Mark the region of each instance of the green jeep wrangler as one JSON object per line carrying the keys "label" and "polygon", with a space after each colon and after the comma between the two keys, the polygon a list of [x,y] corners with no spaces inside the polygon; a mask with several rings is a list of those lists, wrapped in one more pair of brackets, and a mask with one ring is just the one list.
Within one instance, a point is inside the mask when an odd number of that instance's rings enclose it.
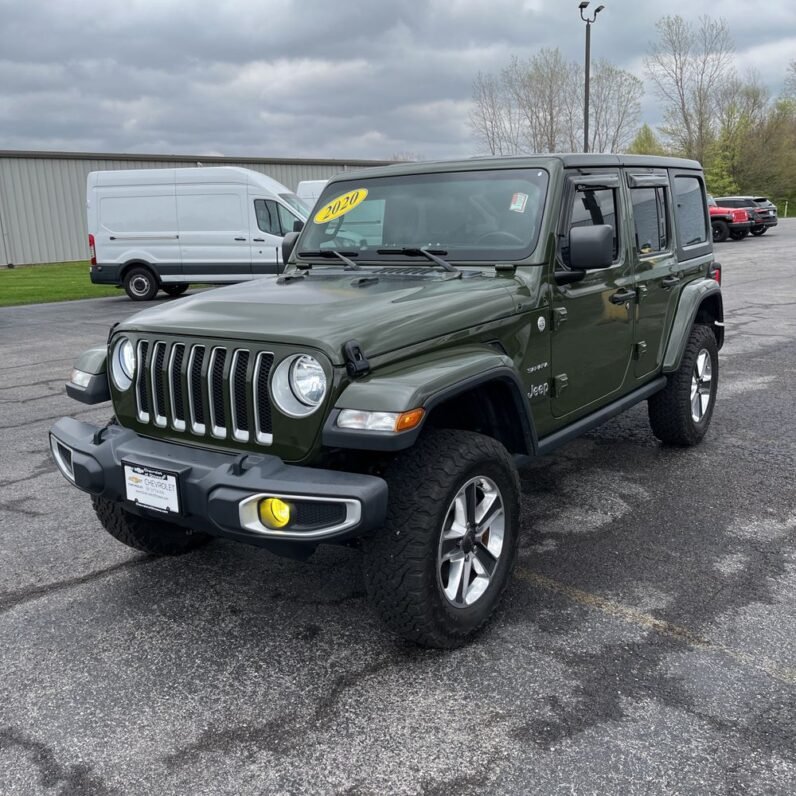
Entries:
{"label": "green jeep wrangler", "polygon": [[469,639],[491,617],[510,579],[520,532],[518,468],[646,399],[652,431],[663,443],[687,446],[701,441],[709,426],[716,396],[719,352],[723,342],[723,307],[701,167],[696,162],[669,158],[575,154],[396,165],[340,175],[328,183],[309,222],[283,242],[285,273],[168,302],[138,313],[112,329],[106,345],[80,356],[66,391],[85,404],[112,400],[114,418],[105,428],[63,417],[50,430],[51,452],[64,477],[89,494],[104,529],[123,543],[156,556],[184,553],[216,535],[264,547],[279,554],[306,558],[321,542],[361,546],[367,591],[376,610],[396,633],[426,646],[453,647]]}

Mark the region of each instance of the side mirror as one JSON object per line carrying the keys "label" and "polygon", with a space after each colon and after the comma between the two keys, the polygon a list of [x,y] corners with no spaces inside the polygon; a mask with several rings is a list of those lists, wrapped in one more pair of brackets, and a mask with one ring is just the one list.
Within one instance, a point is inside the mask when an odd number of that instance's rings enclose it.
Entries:
{"label": "side mirror", "polygon": [[286,265],[294,249],[300,232],[294,231],[295,232],[290,232],[285,235],[282,241],[281,248],[283,266]]}
{"label": "side mirror", "polygon": [[576,270],[585,270],[605,268],[610,267],[613,262],[613,228],[609,225],[594,225],[590,226],[573,227],[570,231],[569,240],[569,267]]}
{"label": "side mirror", "polygon": [[304,226],[304,222],[302,220],[296,219],[298,220],[294,220],[293,227],[293,231],[295,232],[299,232],[303,230]]}

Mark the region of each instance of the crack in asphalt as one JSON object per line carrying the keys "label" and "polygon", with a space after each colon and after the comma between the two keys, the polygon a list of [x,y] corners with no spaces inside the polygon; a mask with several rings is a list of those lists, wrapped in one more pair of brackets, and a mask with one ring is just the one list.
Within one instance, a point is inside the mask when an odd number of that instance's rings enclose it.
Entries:
{"label": "crack in asphalt", "polygon": [[31,473],[23,477],[4,481],[0,481],[0,488],[3,488],[27,481],[42,475],[54,472],[57,472],[57,467],[48,452],[37,465],[35,465]]}
{"label": "crack in asphalt", "polygon": [[14,513],[33,518],[34,517],[46,516],[46,513],[29,509],[23,507],[22,504],[26,503],[33,499],[32,497],[23,496],[23,497],[10,500],[11,501],[0,501],[0,510],[5,510]]}
{"label": "crack in asphalt", "polygon": [[[66,416],[63,412],[55,415],[35,418],[31,418],[28,422],[28,424],[32,424],[59,419]],[[76,417],[92,413],[97,411],[96,407],[90,409],[68,413],[70,417]],[[20,427],[21,423],[17,422],[0,426],[0,430],[12,429]]]}
{"label": "crack in asphalt", "polygon": [[54,582],[40,586],[32,586],[15,591],[0,593],[0,614],[5,613],[21,605],[48,595],[79,586],[102,579],[121,571],[132,569],[155,560],[154,558],[147,556],[141,556],[98,570],[77,577]]}
{"label": "crack in asphalt", "polygon": [[16,749],[22,752],[37,770],[38,776],[38,783],[41,787],[50,789],[59,786],[58,796],[115,796],[119,791],[106,785],[102,779],[91,774],[92,767],[83,763],[63,764],[59,762],[53,749],[43,742],[36,740],[11,726],[0,727],[0,751]]}
{"label": "crack in asphalt", "polygon": [[260,724],[244,724],[222,729],[209,728],[204,730],[195,741],[162,758],[168,768],[175,769],[196,763],[202,756],[218,752],[231,752],[244,750],[250,757],[261,750],[283,755],[296,750],[298,744],[315,730],[327,726],[332,721],[337,704],[345,692],[357,686],[365,680],[402,662],[400,657],[381,657],[355,671],[342,673],[336,676],[328,689],[316,702],[310,716],[300,717],[294,708]]}

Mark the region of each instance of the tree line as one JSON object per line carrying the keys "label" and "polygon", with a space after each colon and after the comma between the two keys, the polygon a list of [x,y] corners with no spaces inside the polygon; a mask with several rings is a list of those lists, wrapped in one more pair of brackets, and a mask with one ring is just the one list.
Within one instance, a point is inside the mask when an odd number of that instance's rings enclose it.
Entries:
{"label": "tree line", "polygon": [[[783,94],[772,98],[756,73],[737,74],[733,39],[724,20],[703,17],[691,22],[678,15],[662,17],[656,24],[656,35],[644,59],[645,75],[660,104],[663,122],[656,130],[640,121],[644,85],[638,77],[601,59],[592,65],[589,119],[590,151],[675,155],[700,160],[705,170],[709,190],[716,195],[739,194],[765,195],[782,205],[787,198],[793,208],[796,197],[796,59],[789,64]],[[515,56],[499,73],[478,73],[473,83],[472,130],[477,142],[496,155],[513,155],[533,152],[580,151],[583,139],[583,65],[566,59],[558,48],[545,48],[524,61]]]}

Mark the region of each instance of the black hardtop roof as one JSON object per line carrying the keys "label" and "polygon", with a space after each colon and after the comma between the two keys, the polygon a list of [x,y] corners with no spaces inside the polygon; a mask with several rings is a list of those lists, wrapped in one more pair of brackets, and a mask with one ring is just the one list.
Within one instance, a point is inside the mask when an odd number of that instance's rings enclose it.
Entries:
{"label": "black hardtop roof", "polygon": [[753,201],[769,201],[767,197],[763,196],[743,195],[727,195],[729,196],[717,197],[713,197],[719,200],[719,199],[724,200]]}
{"label": "black hardtop roof", "polygon": [[525,168],[542,167],[556,162],[566,168],[628,167],[647,168],[671,168],[702,171],[702,167],[698,161],[672,157],[620,154],[563,153],[515,156],[486,156],[455,160],[405,162],[372,168],[348,171],[336,175],[332,180],[334,182],[359,178],[370,178],[403,174],[429,173],[451,171],[472,171],[493,168]]}

